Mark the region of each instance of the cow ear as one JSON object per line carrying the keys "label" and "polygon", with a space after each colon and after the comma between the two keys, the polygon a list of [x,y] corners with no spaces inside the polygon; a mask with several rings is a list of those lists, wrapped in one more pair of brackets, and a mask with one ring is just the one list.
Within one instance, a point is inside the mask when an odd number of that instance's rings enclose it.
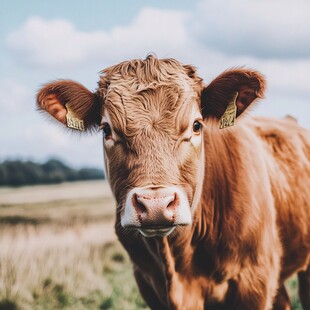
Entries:
{"label": "cow ear", "polygon": [[80,84],[70,80],[59,80],[45,84],[39,91],[37,95],[37,105],[39,109],[48,113],[58,121],[71,128],[79,130],[89,130],[100,124],[100,101],[99,97]]}
{"label": "cow ear", "polygon": [[203,89],[201,96],[201,104],[202,114],[204,118],[211,117],[218,119],[222,117],[228,106],[234,99],[236,96],[236,107],[237,109],[236,114],[237,118],[241,114],[257,99],[264,97],[265,87],[265,79],[259,72],[242,68],[238,69],[227,70],[212,81],[208,86]]}

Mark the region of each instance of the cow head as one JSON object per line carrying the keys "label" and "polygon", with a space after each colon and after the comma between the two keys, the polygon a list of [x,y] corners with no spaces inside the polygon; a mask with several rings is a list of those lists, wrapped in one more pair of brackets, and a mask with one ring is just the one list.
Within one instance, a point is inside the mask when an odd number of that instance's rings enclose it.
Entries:
{"label": "cow head", "polygon": [[118,205],[118,215],[122,228],[138,229],[145,237],[169,235],[177,226],[191,224],[194,210],[200,199],[204,174],[204,150],[203,135],[207,133],[206,119],[219,120],[236,93],[237,117],[258,97],[262,97],[264,89],[264,80],[257,72],[244,69],[235,69],[224,72],[207,86],[204,85],[193,67],[184,65],[173,59],[160,60],[152,55],[143,60],[126,61],[102,71],[98,89],[93,93],[76,82],[65,80],[61,80],[47,84],[38,93],[37,102],[40,109],[48,112],[56,119],[64,124],[68,122],[66,115],[69,107],[75,118],[82,122],[87,131],[98,127],[103,131],[105,170]]}

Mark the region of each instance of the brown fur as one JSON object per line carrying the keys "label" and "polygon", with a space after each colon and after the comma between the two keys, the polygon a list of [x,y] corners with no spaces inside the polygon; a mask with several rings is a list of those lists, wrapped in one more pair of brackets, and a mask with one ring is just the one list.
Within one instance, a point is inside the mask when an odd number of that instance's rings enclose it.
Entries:
{"label": "brown fur", "polygon": [[[41,108],[48,110],[43,103],[51,93],[57,98],[56,107],[48,111],[62,122],[57,113],[64,113],[63,103],[70,101],[76,108],[80,117],[88,120],[89,128],[98,124],[98,106],[102,106],[102,115],[108,116],[113,126],[113,144],[104,148],[106,169],[117,204],[116,233],[132,259],[137,284],[143,297],[151,309],[290,309],[289,299],[283,283],[292,273],[299,272],[301,300],[305,309],[309,304],[309,253],[310,245],[309,226],[310,218],[308,190],[310,186],[310,134],[291,119],[280,120],[248,117],[237,120],[237,126],[219,131],[218,122],[235,92],[239,93],[237,100],[238,116],[246,110],[255,99],[264,97],[265,79],[256,71],[241,68],[226,71],[207,86],[203,85],[192,66],[184,66],[172,59],[160,60],[150,55],[146,60],[128,61],[104,70],[97,90],[92,99],[89,92],[76,84],[63,84],[64,88],[49,84],[39,93],[38,103]],[[191,226],[179,227],[168,237],[145,238],[135,230],[125,229],[119,224],[126,195],[131,188],[149,185],[157,186],[173,184],[185,188],[192,210],[194,222]],[[193,144],[190,137],[184,136],[192,125],[191,112],[200,109],[204,118],[203,140],[199,146]]]}

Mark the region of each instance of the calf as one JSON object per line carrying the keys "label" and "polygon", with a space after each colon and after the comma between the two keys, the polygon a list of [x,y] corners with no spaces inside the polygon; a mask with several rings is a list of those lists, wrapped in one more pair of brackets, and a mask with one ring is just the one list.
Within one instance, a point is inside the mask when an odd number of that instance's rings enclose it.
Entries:
{"label": "calf", "polygon": [[141,293],[147,304],[154,309],[290,309],[290,301],[283,283],[287,278],[297,272],[299,276],[300,296],[304,309],[310,309],[309,299],[310,283],[309,255],[310,241],[309,230],[310,210],[309,206],[310,170],[310,134],[291,118],[280,120],[241,116],[246,109],[264,95],[265,81],[260,73],[243,68],[227,70],[206,86],[196,74],[195,68],[180,63],[173,59],[158,59],[152,55],[143,60],[126,61],[102,71],[97,90],[93,93],[76,82],[61,80],[46,84],[39,92],[37,98],[38,107],[69,127],[82,130],[103,129],[105,170],[117,203],[115,228],[119,239],[127,251],[133,263],[134,274]]}

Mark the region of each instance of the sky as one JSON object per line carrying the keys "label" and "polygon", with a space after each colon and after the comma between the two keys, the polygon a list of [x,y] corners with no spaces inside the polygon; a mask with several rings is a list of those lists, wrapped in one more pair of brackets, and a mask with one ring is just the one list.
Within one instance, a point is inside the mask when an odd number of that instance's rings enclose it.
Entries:
{"label": "sky", "polygon": [[74,167],[90,166],[95,167],[103,167],[102,137],[100,133],[86,136],[72,133],[36,111],[35,99],[38,89],[45,83],[59,78],[76,80],[92,90],[96,89],[100,70],[123,61],[136,58],[143,59],[152,51],[160,58],[175,58],[185,64],[191,64],[197,67],[199,75],[208,83],[227,68],[243,66],[258,70],[265,76],[268,82],[266,97],[253,109],[252,114],[279,118],[289,115],[294,116],[302,126],[310,129],[310,0],[169,0],[136,0],[132,1],[118,0],[93,0],[89,1],[67,0],[42,1],[38,0],[1,0],[0,25],[0,162],[7,159],[22,159],[42,162],[51,157],[57,157]]}

